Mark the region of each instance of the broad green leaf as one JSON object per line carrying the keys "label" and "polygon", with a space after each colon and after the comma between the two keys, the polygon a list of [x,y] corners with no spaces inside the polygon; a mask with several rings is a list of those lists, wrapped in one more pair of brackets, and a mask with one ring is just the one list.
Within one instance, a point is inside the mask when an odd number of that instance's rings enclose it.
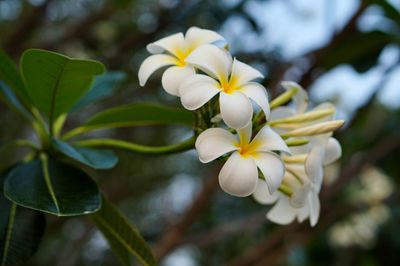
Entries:
{"label": "broad green leaf", "polygon": [[72,107],[71,111],[75,112],[92,103],[103,99],[109,97],[117,86],[119,82],[120,82],[127,76],[123,72],[115,71],[107,72],[102,75],[96,77],[92,87],[84,97],[80,99],[78,103],[77,103]]}
{"label": "broad green leaf", "polygon": [[118,257],[123,265],[131,265],[130,259],[131,255],[135,256],[143,265],[157,265],[150,248],[136,228],[134,228],[124,215],[109,202],[103,198],[103,205],[100,211],[90,216],[91,217],[96,226],[103,234],[109,243],[111,248]]}
{"label": "broad green leaf", "polygon": [[191,126],[193,121],[193,113],[186,110],[185,109],[169,107],[154,104],[144,103],[138,103],[109,109],[99,113],[88,120],[84,125],[90,127],[99,127],[104,128],[130,126],[163,124],[182,124]]}
{"label": "broad green leaf", "polygon": [[63,154],[79,162],[95,169],[108,169],[112,168],[116,165],[118,161],[118,157],[111,151],[107,150],[102,150],[87,148],[79,147],[75,147],[65,142],[58,140],[53,140],[53,144],[56,149]]}
{"label": "broad green leaf", "polygon": [[26,103],[31,103],[31,101],[19,72],[13,61],[12,61],[2,49],[0,49],[0,80],[4,81],[20,98]]}
{"label": "broad green leaf", "polygon": [[21,72],[26,84],[27,90],[35,106],[49,118],[50,124],[60,115],[69,111],[72,106],[90,89],[94,76],[104,73],[104,67],[100,62],[89,60],[73,59],[60,54],[48,51],[36,49],[31,49],[24,52],[21,58]]}
{"label": "broad green leaf", "polygon": [[3,192],[3,185],[5,175],[0,176],[0,266],[11,266],[26,265],[26,261],[36,252],[45,229],[45,218],[43,213],[39,212],[19,206],[5,198]]}
{"label": "broad green leaf", "polygon": [[159,125],[178,124],[192,126],[194,117],[192,112],[186,110],[181,108],[176,108],[147,103],[138,103],[117,107],[106,110],[97,114],[92,117],[85,123],[81,126],[65,134],[64,138],[66,139],[79,134],[99,129],[100,129],[135,126],[152,125]]}
{"label": "broad green leaf", "polygon": [[17,112],[25,118],[29,120],[32,120],[32,116],[20,102],[14,93],[10,88],[10,87],[1,81],[0,82],[0,94],[4,99],[9,107]]}
{"label": "broad green leaf", "polygon": [[46,212],[60,216],[70,216],[87,214],[95,212],[101,208],[101,198],[99,190],[96,184],[86,173],[81,170],[41,156],[41,160],[35,160],[18,166],[9,173],[6,179],[4,187],[4,192],[6,197],[17,204],[25,207]]}

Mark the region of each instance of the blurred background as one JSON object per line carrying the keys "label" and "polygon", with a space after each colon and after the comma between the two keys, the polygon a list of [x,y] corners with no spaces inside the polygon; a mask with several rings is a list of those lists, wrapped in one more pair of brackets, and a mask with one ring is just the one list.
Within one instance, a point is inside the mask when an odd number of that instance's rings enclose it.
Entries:
{"label": "blurred background", "polygon": [[[33,47],[49,49],[75,57],[91,58],[103,61],[109,70],[119,70],[127,74],[125,80],[115,88],[115,95],[70,116],[66,128],[75,126],[96,112],[112,106],[140,101],[159,102],[172,106],[179,106],[178,100],[166,94],[160,87],[159,71],[143,89],[139,87],[137,77],[139,65],[148,55],[145,45],[174,32],[185,32],[190,25],[216,30],[228,40],[232,53],[241,60],[258,68],[266,77],[263,82],[272,98],[282,91],[279,82],[283,80],[295,80],[309,90],[312,104],[330,100],[338,106],[337,117],[346,120],[346,126],[336,134],[342,145],[343,157],[339,162],[325,170],[325,184],[321,193],[322,211],[319,223],[312,229],[307,222],[285,226],[274,225],[264,218],[269,207],[256,204],[252,198],[235,198],[223,193],[217,185],[218,162],[202,166],[194,151],[171,156],[142,156],[120,152],[120,164],[111,171],[92,173],[110,199],[128,216],[154,248],[155,254],[164,266],[229,265],[367,265],[400,265],[400,163],[400,0],[203,0],[0,0],[0,44],[17,62],[24,49]],[[88,219],[67,219],[48,216],[48,228],[39,250],[28,265],[117,265],[117,260],[98,231],[94,230]],[[191,134],[190,129],[175,127],[145,127],[143,128],[109,130],[92,134],[104,136],[112,136],[143,144],[158,145],[177,142]],[[28,126],[1,103],[0,108],[0,138],[5,139],[32,134]],[[0,156],[3,164],[20,156],[3,152]]]}

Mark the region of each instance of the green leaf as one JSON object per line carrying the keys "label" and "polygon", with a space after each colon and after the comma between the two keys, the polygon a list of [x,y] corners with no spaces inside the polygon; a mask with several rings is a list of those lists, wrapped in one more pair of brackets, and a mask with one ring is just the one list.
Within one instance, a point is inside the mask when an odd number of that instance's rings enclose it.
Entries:
{"label": "green leaf", "polygon": [[118,157],[111,151],[107,150],[101,150],[93,149],[89,148],[75,147],[65,142],[58,140],[53,140],[53,144],[56,149],[63,154],[79,162],[95,169],[108,169],[112,168],[116,165],[118,161]]}
{"label": "green leaf", "polygon": [[0,177],[0,266],[11,266],[26,265],[26,261],[36,252],[45,229],[45,218],[43,213],[21,207],[5,198],[3,192],[3,185],[5,174]]}
{"label": "green leaf", "polygon": [[95,182],[83,171],[47,158],[41,155],[41,160],[35,160],[18,166],[9,173],[6,179],[4,187],[4,193],[7,198],[19,205],[29,208],[61,216],[72,216],[93,213],[100,209],[101,205],[101,198],[99,190]]}
{"label": "green leaf", "polygon": [[109,97],[117,86],[119,82],[121,82],[126,77],[125,73],[117,71],[113,71],[111,72],[107,72],[102,75],[96,77],[95,81],[94,81],[93,85],[87,94],[82,98],[72,107],[71,111],[75,112],[92,103],[103,99]]}
{"label": "green leaf", "polygon": [[16,67],[14,63],[2,49],[0,49],[0,80],[4,81],[8,86],[10,86],[13,91],[26,103],[31,103],[31,101],[19,72]]}
{"label": "green leaf", "polygon": [[28,92],[36,107],[41,111],[49,118],[50,124],[60,115],[67,112],[90,88],[94,77],[104,72],[104,67],[100,62],[89,60],[73,59],[60,54],[48,51],[36,49],[30,49],[25,51],[21,58],[21,70]]}
{"label": "green leaf", "polygon": [[11,88],[1,81],[0,82],[0,94],[5,100],[8,106],[12,109],[17,112],[25,118],[29,120],[32,120],[32,116],[20,102],[14,93],[11,89],[9,89]]}
{"label": "green leaf", "polygon": [[100,129],[135,126],[165,124],[176,124],[192,126],[194,118],[193,113],[181,108],[176,108],[153,104],[145,103],[137,103],[113,108],[106,110],[95,115],[80,127],[76,128],[65,134],[64,139],[66,139],[79,134],[99,129]]}
{"label": "green leaf", "polygon": [[131,265],[130,259],[131,255],[135,256],[143,265],[156,265],[156,262],[150,248],[138,231],[137,229],[132,226],[124,215],[109,202],[103,198],[103,205],[100,211],[92,215],[91,216],[92,220],[97,227],[103,234],[109,243],[111,248],[118,257],[123,265]]}

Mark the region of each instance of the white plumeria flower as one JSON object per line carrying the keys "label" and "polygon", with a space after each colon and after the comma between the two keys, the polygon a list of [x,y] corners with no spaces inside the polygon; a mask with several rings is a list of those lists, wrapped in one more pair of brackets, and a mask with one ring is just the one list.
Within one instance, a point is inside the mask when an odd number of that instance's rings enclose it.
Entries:
{"label": "white plumeria flower", "polygon": [[329,133],[313,138],[311,142],[312,147],[307,154],[302,153],[297,149],[291,148],[293,156],[284,156],[286,172],[282,184],[290,189],[293,194],[289,197],[279,191],[270,193],[265,182],[259,181],[253,196],[260,204],[272,204],[276,202],[275,206],[267,213],[267,219],[273,222],[284,225],[292,222],[297,218],[298,222],[302,222],[309,217],[311,226],[315,226],[318,220],[320,211],[319,193],[322,185],[323,175],[323,165],[330,164],[339,158],[341,154],[333,153],[330,152],[329,143],[331,140]]}
{"label": "white plumeria flower", "polygon": [[219,183],[222,189],[227,193],[235,196],[244,197],[253,193],[259,180],[257,166],[265,177],[270,192],[273,193],[280,185],[285,172],[282,158],[271,151],[277,151],[290,152],[283,139],[268,126],[263,127],[251,141],[252,131],[250,122],[247,126],[238,131],[239,136],[235,135],[224,129],[220,128],[210,128],[201,133],[197,139],[195,145],[198,152],[200,161],[204,163],[207,163],[230,152],[231,154],[219,173]]}
{"label": "white plumeria flower", "polygon": [[261,107],[267,118],[270,111],[267,92],[265,88],[258,83],[250,81],[264,77],[259,71],[248,65],[243,63],[236,59],[232,59],[232,56],[228,52],[213,45],[203,45],[190,54],[185,60],[208,75],[196,74],[187,78],[180,86],[179,92],[183,106],[189,110],[195,110],[201,107],[217,94],[219,94],[220,111],[222,118],[227,125],[232,128],[239,129],[245,127],[251,120],[253,113],[253,108],[249,98]]}
{"label": "white plumeria flower", "polygon": [[163,74],[162,79],[163,88],[171,95],[179,96],[179,87],[181,82],[187,77],[195,73],[195,69],[191,66],[185,60],[193,51],[202,45],[225,40],[222,36],[215,32],[210,30],[202,29],[195,27],[191,27],[186,32],[185,36],[181,33],[177,33],[154,42],[147,45],[147,50],[154,55],[147,58],[140,67],[138,75],[140,85],[144,86],[150,76],[158,69],[164,67],[169,66]]}

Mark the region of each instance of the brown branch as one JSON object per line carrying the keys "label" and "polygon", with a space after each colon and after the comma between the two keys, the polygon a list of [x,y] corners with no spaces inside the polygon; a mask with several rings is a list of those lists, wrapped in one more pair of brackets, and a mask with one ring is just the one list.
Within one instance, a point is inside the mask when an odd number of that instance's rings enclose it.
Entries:
{"label": "brown branch", "polygon": [[233,235],[235,235],[239,232],[243,232],[250,233],[256,231],[265,225],[266,221],[265,214],[264,210],[246,217],[234,221],[230,221],[229,223],[221,225],[213,229],[198,233],[190,236],[183,240],[182,244],[192,244],[199,248],[204,247],[222,240]]}
{"label": "brown branch", "polygon": [[181,244],[183,240],[184,235],[193,223],[197,220],[197,216],[201,215],[202,211],[207,207],[211,200],[214,192],[218,186],[218,178],[213,175],[206,180],[203,187],[201,191],[194,200],[192,204],[185,212],[179,221],[175,224],[171,226],[166,231],[156,245],[155,244],[154,251],[155,256],[159,261],[163,258],[171,251]]}
{"label": "brown branch", "polygon": [[4,48],[10,56],[15,56],[19,54],[24,47],[25,42],[35,30],[42,22],[46,16],[47,7],[52,0],[46,0],[40,5],[34,8],[29,15],[26,15],[25,12],[22,12],[20,18],[20,22],[19,24],[10,36],[7,37],[4,44]]}
{"label": "brown branch", "polygon": [[266,239],[257,245],[248,249],[243,255],[236,258],[229,262],[227,265],[234,266],[254,265],[265,253],[274,248],[283,242],[289,236],[298,230],[305,225],[297,224],[290,224],[292,225],[285,226],[278,230],[273,231]]}

